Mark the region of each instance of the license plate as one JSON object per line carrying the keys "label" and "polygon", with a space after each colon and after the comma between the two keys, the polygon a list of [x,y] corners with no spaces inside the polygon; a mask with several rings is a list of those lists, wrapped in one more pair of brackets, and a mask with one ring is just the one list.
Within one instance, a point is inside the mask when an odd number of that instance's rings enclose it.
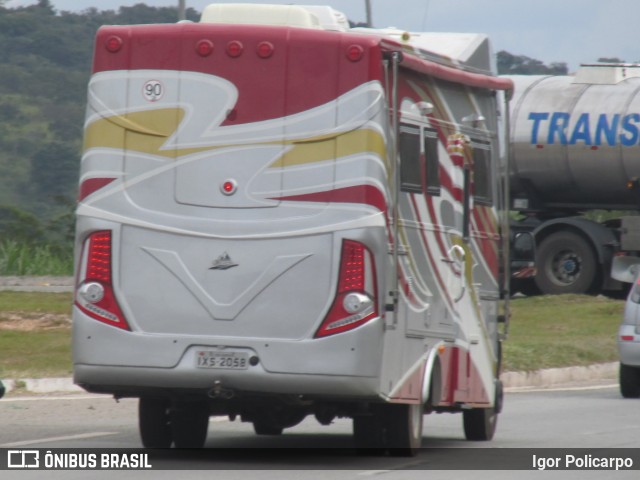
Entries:
{"label": "license plate", "polygon": [[240,370],[248,368],[248,355],[246,352],[220,351],[196,351],[196,367],[201,368],[226,369]]}

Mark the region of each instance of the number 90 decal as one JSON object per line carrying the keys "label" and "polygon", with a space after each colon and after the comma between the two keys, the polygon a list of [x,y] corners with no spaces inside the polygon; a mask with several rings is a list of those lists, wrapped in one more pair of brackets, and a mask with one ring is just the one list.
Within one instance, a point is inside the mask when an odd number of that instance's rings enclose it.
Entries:
{"label": "number 90 decal", "polygon": [[146,100],[150,102],[154,102],[159,101],[163,97],[164,93],[164,88],[163,84],[159,81],[155,80],[149,80],[144,84],[143,89],[143,95]]}

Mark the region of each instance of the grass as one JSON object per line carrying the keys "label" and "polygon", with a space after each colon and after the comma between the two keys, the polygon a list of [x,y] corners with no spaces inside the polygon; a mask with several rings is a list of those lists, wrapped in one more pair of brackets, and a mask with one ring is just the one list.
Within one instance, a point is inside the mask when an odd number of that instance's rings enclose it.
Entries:
{"label": "grass", "polygon": [[[504,371],[528,371],[547,368],[617,361],[616,333],[623,314],[624,301],[597,297],[566,295],[551,297],[543,296],[517,299],[512,302],[512,315],[509,338],[504,345]],[[11,315],[17,314],[25,318],[37,318],[43,314],[69,314],[72,298],[71,294],[11,292],[0,292],[0,378],[35,378],[51,376],[67,376],[71,374],[70,329],[68,324],[62,325],[50,322],[48,328],[23,331],[2,328],[1,323]]]}
{"label": "grass", "polygon": [[59,320],[71,314],[72,293],[38,293],[2,291],[0,295],[0,378],[36,378],[69,376],[72,371],[70,326],[68,322]]}
{"label": "grass", "polygon": [[618,357],[616,342],[616,334],[623,315],[624,301],[611,299],[600,296],[594,297],[575,295],[564,295],[560,296],[542,296],[517,299],[512,302],[512,315],[509,338],[504,345],[504,371],[529,371],[546,368],[591,364],[616,361]]}
{"label": "grass", "polygon": [[73,297],[73,293],[49,293],[27,292],[0,291],[0,319],[3,312],[22,312],[27,313],[31,312],[42,313],[65,314],[70,314]]}
{"label": "grass", "polygon": [[72,372],[72,366],[70,342],[70,328],[58,328],[44,331],[0,331],[0,378],[38,378],[71,376]]}
{"label": "grass", "polygon": [[73,269],[73,255],[71,249],[67,251],[48,245],[31,245],[20,243],[14,240],[5,240],[0,243],[0,275],[9,276],[42,275],[67,276],[72,275]]}

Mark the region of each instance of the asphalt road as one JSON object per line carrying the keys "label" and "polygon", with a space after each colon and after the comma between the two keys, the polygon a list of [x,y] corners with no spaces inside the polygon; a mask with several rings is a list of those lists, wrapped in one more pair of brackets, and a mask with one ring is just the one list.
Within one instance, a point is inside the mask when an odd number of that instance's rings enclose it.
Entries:
{"label": "asphalt road", "polygon": [[[528,478],[533,475],[555,478],[605,479],[610,478],[638,478],[638,470],[630,472],[546,471],[458,471],[432,471],[440,465],[450,465],[452,460],[463,462],[465,457],[487,447],[494,449],[491,454],[504,455],[505,462],[511,457],[508,448],[593,448],[640,448],[640,401],[622,399],[617,388],[605,388],[507,393],[504,413],[500,416],[496,438],[491,442],[467,442],[464,438],[460,415],[445,414],[426,416],[423,434],[423,449],[416,458],[360,457],[354,455],[350,420],[339,420],[329,427],[322,427],[312,418],[276,437],[255,436],[251,425],[215,418],[210,423],[206,457],[184,463],[184,469],[197,468],[201,470],[180,473],[179,478],[212,478],[213,470],[225,470],[224,480],[237,478],[284,479],[317,478],[320,470],[324,479],[374,477],[400,479],[437,478],[474,479]],[[123,400],[117,403],[111,398],[94,396],[15,397],[0,400],[0,448],[137,448],[141,447],[137,430],[137,401]],[[154,471],[150,472],[119,472],[117,478],[176,478],[178,472]],[[113,474],[85,471],[77,478],[116,478]],[[2,475],[3,478],[39,478],[35,472],[21,472],[14,477]],[[71,472],[47,472],[47,478],[70,478]],[[461,451],[462,446],[476,449]]]}

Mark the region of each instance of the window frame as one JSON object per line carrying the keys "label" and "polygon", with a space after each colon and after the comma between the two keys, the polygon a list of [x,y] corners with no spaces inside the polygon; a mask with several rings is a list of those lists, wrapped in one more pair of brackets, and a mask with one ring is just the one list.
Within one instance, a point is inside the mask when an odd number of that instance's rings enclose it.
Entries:
{"label": "window frame", "polygon": [[[421,125],[403,122],[399,127],[399,134],[398,149],[400,160],[400,190],[405,193],[419,193],[432,196],[440,196],[441,192],[439,141],[437,129]],[[409,135],[412,136],[412,151],[404,150],[405,145],[402,139]]]}

